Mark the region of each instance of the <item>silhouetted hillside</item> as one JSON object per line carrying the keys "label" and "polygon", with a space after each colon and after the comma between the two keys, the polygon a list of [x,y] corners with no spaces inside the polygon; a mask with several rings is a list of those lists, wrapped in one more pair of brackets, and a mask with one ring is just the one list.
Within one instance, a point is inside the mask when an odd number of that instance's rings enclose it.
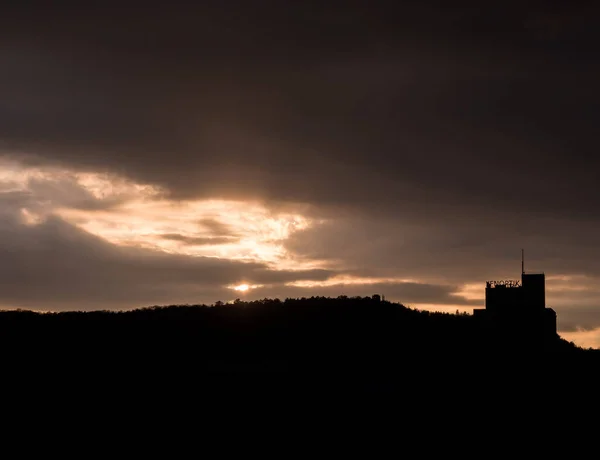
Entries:
{"label": "silhouetted hillside", "polygon": [[[124,312],[95,311],[91,312],[37,313],[29,311],[0,311],[0,340],[3,377],[19,392],[51,394],[55,405],[67,400],[74,408],[82,401],[102,412],[104,404],[120,412],[125,404],[134,404],[142,414],[160,407],[179,412],[191,407],[200,412],[207,404],[255,404],[308,401],[359,401],[387,405],[392,398],[402,404],[455,403],[474,402],[493,393],[507,398],[507,391],[545,404],[545,391],[565,396],[565,380],[577,381],[577,395],[593,377],[600,360],[600,350],[584,350],[556,336],[551,338],[522,337],[480,324],[474,316],[419,311],[375,298],[312,298],[239,302],[230,304],[154,307]],[[442,397],[448,391],[463,395],[457,400]]]}
{"label": "silhouetted hillside", "polygon": [[133,366],[143,366],[151,362],[154,368],[192,363],[194,368],[201,371],[220,371],[375,370],[393,371],[399,364],[425,359],[441,361],[449,357],[462,361],[484,356],[499,358],[531,356],[544,359],[554,356],[597,356],[600,352],[586,351],[558,337],[542,338],[510,334],[484,327],[471,315],[438,313],[416,310],[375,298],[319,297],[280,300],[236,301],[232,304],[154,307],[123,312],[96,311],[91,312],[36,313],[28,311],[5,311],[0,313],[0,338],[3,349],[8,350],[15,356],[33,356],[63,363],[70,360],[86,363],[129,363]]}

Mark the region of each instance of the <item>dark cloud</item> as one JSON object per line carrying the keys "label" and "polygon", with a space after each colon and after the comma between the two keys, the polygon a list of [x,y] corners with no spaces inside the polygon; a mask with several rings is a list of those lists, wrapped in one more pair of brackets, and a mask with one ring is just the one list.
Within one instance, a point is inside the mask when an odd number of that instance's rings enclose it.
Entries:
{"label": "dark cloud", "polygon": [[[130,7],[126,1],[119,8],[82,6],[66,8],[16,8],[6,15],[2,53],[2,100],[0,137],[8,150],[37,154],[37,161],[61,162],[83,168],[108,169],[166,186],[175,195],[258,197],[400,211],[405,206],[417,206],[416,214],[459,212],[466,206],[518,209],[552,215],[581,216],[598,197],[589,156],[597,147],[594,131],[597,102],[598,63],[591,58],[598,29],[591,19],[594,5],[578,2],[568,5],[506,2],[475,9],[464,6],[436,7],[419,2],[378,2],[374,5],[344,4],[342,8],[311,4],[290,5],[273,2],[188,5],[150,2],[143,9]],[[539,31],[553,29],[543,40]]]}
{"label": "dark cloud", "polygon": [[414,222],[401,216],[382,217],[377,219],[354,215],[339,215],[324,223],[293,234],[285,243],[288,250],[302,258],[325,260],[333,267],[342,268],[361,276],[393,276],[431,280],[442,279],[459,284],[501,278],[518,278],[520,271],[520,248],[526,248],[526,270],[544,271],[549,275],[582,274],[600,276],[600,253],[596,248],[598,226],[591,222],[583,221],[570,222],[560,219],[530,218],[516,213],[512,215],[475,214],[470,217],[430,219],[424,222]]}

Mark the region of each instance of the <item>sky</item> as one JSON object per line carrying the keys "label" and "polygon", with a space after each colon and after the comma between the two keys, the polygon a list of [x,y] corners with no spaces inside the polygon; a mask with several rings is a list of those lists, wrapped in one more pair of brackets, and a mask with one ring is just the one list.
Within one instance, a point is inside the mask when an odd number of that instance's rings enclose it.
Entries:
{"label": "sky", "polygon": [[477,7],[465,2],[405,2],[158,1],[50,2],[24,0],[1,8],[0,30],[0,307],[47,311],[139,308],[152,305],[212,303],[218,300],[378,294],[415,308],[465,312],[483,306],[485,280],[520,277],[520,248],[525,248],[526,270],[546,272],[547,304],[556,310],[560,335],[580,345],[600,347],[600,231],[597,124],[600,104],[599,6],[591,1],[491,1]]}

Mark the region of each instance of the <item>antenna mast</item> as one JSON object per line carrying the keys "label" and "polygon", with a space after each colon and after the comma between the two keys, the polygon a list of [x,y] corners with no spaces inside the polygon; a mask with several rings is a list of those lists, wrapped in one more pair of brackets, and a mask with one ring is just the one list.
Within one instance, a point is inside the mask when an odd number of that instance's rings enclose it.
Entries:
{"label": "antenna mast", "polygon": [[522,274],[524,274],[525,273],[524,268],[524,249],[521,250],[522,254]]}

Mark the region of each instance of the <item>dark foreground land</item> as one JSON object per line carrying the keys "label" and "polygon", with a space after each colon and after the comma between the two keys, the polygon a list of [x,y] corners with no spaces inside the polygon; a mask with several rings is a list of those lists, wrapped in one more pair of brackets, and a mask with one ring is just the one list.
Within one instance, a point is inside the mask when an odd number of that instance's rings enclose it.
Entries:
{"label": "dark foreground land", "polygon": [[[465,439],[477,430],[497,433],[488,427],[510,420],[512,434],[519,423],[526,440],[542,421],[551,428],[558,421],[581,420],[572,412],[596,399],[600,351],[582,349],[556,335],[519,334],[507,324],[497,328],[480,323],[475,316],[421,312],[375,298],[341,297],[255,301],[213,306],[179,306],[155,307],[126,312],[73,312],[42,314],[26,311],[0,311],[0,338],[3,410],[27,425],[41,417],[53,424],[66,419],[81,432],[93,424],[128,433],[137,426],[177,426],[177,431],[192,428],[191,440],[198,435],[199,424],[207,424],[222,431],[244,419],[243,429],[261,429],[263,420],[286,431],[287,423],[301,423],[303,442],[315,442],[311,430],[318,422],[330,434],[346,420],[362,430],[374,423],[390,427],[389,439],[406,439],[407,428],[417,432],[457,430]],[[345,435],[342,442],[350,446],[354,440]],[[365,407],[374,415],[363,415]],[[558,417],[557,411],[571,415]]]}
{"label": "dark foreground land", "polygon": [[424,372],[434,372],[448,366],[482,371],[511,363],[515,365],[536,365],[546,368],[573,363],[600,362],[600,351],[582,349],[556,335],[516,334],[505,326],[497,330],[479,324],[474,316],[424,312],[374,298],[329,298],[315,297],[306,299],[266,300],[211,306],[178,306],[156,307],[124,312],[95,311],[42,314],[29,311],[0,311],[0,342],[6,363],[54,366],[69,370],[79,369],[133,376],[137,373],[169,372],[173,374],[270,373],[330,374],[343,372],[402,375],[406,370],[419,368]]}
{"label": "dark foreground land", "polygon": [[[305,402],[341,402],[345,408],[365,403],[387,408],[393,400],[402,406],[453,403],[485,408],[518,398],[550,408],[583,400],[596,393],[597,374],[600,369],[600,351],[582,349],[556,335],[545,336],[525,335],[480,324],[474,316],[423,312],[374,298],[352,298],[341,297],[255,301],[213,306],[179,306],[157,307],[125,312],[73,312],[42,314],[26,311],[0,311],[0,345],[2,352],[2,384],[46,401],[68,401],[88,414],[89,403],[101,410],[105,399],[111,410],[119,412],[132,403],[152,413],[159,405],[175,410],[201,410],[211,404],[236,406],[250,402],[263,408],[267,404],[284,407]],[[6,402],[20,404],[24,399],[5,398]]]}

